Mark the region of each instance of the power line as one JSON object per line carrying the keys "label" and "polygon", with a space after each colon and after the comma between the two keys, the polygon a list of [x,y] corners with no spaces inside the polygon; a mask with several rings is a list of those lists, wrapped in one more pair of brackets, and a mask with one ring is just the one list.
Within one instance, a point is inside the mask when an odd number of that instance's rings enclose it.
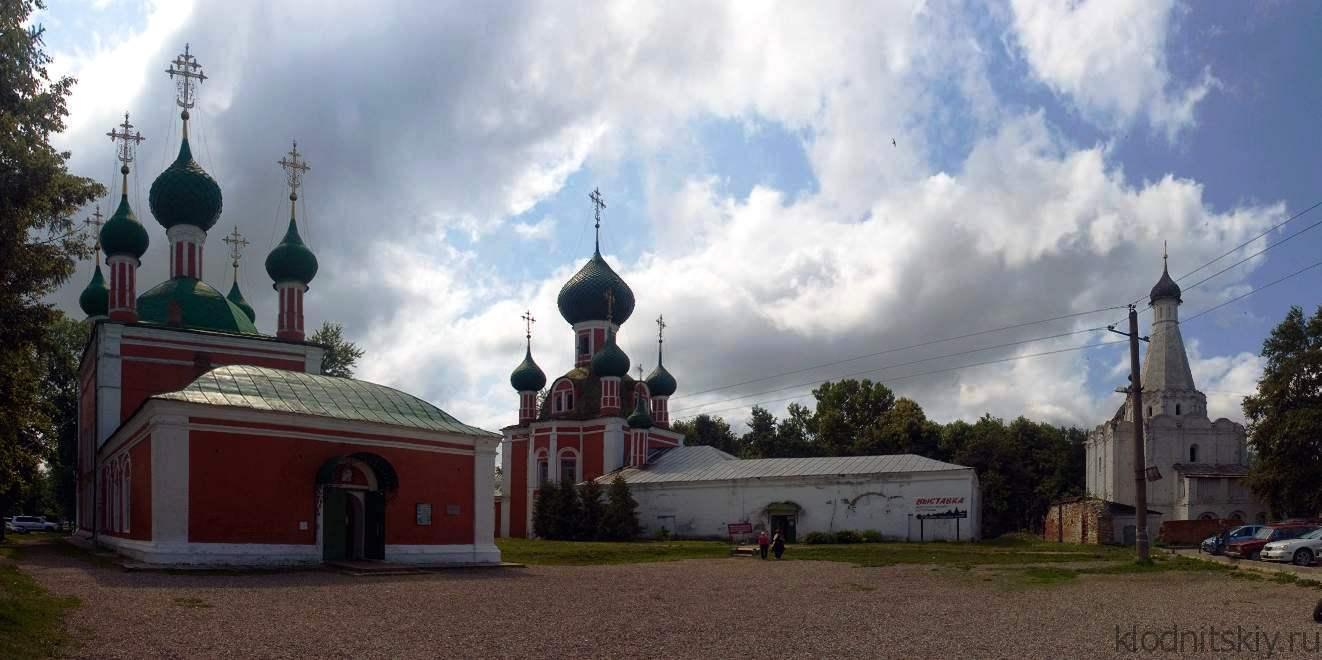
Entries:
{"label": "power line", "polygon": [[1237,296],[1217,305],[1197,313],[1181,322],[1187,323],[1263,290],[1309,271],[1322,265],[1322,261],[1318,261],[1297,271],[1251,290],[1241,295]]}
{"label": "power line", "polygon": [[1260,255],[1269,250],[1297,237],[1302,234],[1315,228],[1322,225],[1322,219],[1274,243],[1268,245],[1262,249],[1201,280],[1187,287],[1186,290],[1194,288],[1221,274],[1238,266]]}
{"label": "power line", "polygon": [[1087,311],[1068,314],[969,333],[961,335],[926,341],[911,345],[891,348],[875,352],[761,377],[687,394],[683,398],[695,397],[700,395],[782,377],[892,353],[903,351],[1005,331],[1045,323],[1084,316],[1106,311],[1125,309],[1125,306],[1110,306]]}
{"label": "power line", "polygon": [[[1057,354],[1110,346],[1127,343],[1127,339],[1090,344],[1086,344],[1078,346],[992,360],[929,371],[892,378],[878,382],[885,384],[931,375],[956,371],[975,367],[1041,357]],[[757,401],[721,409],[706,411],[699,414],[709,414],[742,409],[753,406],[790,400],[812,396],[808,393],[775,399]]]}
{"label": "power line", "polygon": [[[957,357],[970,354],[1032,343],[1081,334],[1104,331],[1105,327],[1097,327],[1035,338],[934,356],[905,362],[882,366],[838,376],[833,378],[850,378],[880,371],[953,357]],[[796,384],[765,391],[699,404],[685,408],[681,408],[673,413],[692,411],[708,406],[751,397],[755,397],[791,389],[816,385],[831,379],[818,379],[813,381]]]}

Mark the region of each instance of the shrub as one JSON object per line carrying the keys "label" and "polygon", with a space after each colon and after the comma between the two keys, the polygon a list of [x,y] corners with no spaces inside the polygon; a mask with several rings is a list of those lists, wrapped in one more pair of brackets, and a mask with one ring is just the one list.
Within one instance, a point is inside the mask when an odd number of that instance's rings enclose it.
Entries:
{"label": "shrub", "polygon": [[633,540],[639,535],[640,529],[637,517],[637,503],[632,497],[629,487],[622,477],[617,475],[608,489],[607,502],[601,525],[602,538],[606,540],[623,541]]}
{"label": "shrub", "polygon": [[885,541],[879,530],[866,530],[861,533],[862,540],[867,543],[879,543]]}
{"label": "shrub", "polygon": [[859,532],[851,530],[841,530],[835,533],[835,543],[846,544],[863,543],[863,537]]}
{"label": "shrub", "polygon": [[833,534],[821,532],[811,532],[804,536],[804,543],[809,544],[831,544],[836,543],[836,536]]}

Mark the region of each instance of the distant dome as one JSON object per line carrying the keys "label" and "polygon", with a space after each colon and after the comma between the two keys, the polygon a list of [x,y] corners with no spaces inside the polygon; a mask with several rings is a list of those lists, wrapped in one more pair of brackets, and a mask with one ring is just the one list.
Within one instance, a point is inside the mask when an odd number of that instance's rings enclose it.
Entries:
{"label": "distant dome", "polygon": [[251,321],[255,322],[255,309],[244,299],[236,280],[225,298],[244,312]]}
{"label": "distant dome", "polygon": [[511,374],[510,379],[511,386],[517,391],[522,392],[539,391],[545,387],[547,379],[544,373],[532,358],[529,347],[526,352],[524,360],[519,364]]}
{"label": "distant dome", "polygon": [[223,203],[221,190],[216,181],[193,159],[187,138],[183,138],[176,160],[157,177],[150,188],[149,201],[151,212],[158,222],[167,229],[180,225],[193,225],[205,231],[214,226],[221,213]]}
{"label": "distant dome", "polygon": [[303,242],[298,232],[295,220],[291,217],[286,234],[282,240],[268,255],[265,262],[266,271],[275,283],[292,281],[309,284],[318,272],[318,263],[314,254]]}
{"label": "distant dome", "polygon": [[622,377],[628,374],[630,366],[630,360],[626,353],[620,348],[612,335],[604,347],[592,357],[590,364],[592,374],[598,377]]}
{"label": "distant dome", "polygon": [[126,193],[121,199],[117,209],[101,228],[99,236],[102,248],[107,256],[131,256],[138,260],[147,251],[149,244],[148,232],[137,219],[128,202]]}
{"label": "distant dome", "polygon": [[[585,321],[606,321],[609,315],[613,323],[619,325],[627,321],[634,309],[635,301],[633,293],[625,281],[605,262],[597,251],[590,260],[572,277],[564,284],[557,298],[557,305],[563,318],[572,325]],[[608,290],[613,291],[614,301],[608,312],[606,294]]]}
{"label": "distant dome", "polygon": [[1164,264],[1162,276],[1150,291],[1150,303],[1154,303],[1161,299],[1174,299],[1178,302],[1182,302],[1181,293],[1181,289],[1169,275],[1168,270]]}
{"label": "distant dome", "polygon": [[649,390],[653,396],[672,396],[677,389],[677,380],[666,370],[662,364],[658,364],[651,374],[647,377],[646,382]]}
{"label": "distant dome", "polygon": [[102,317],[108,315],[108,305],[109,291],[104,279],[99,262],[95,269],[92,279],[82,292],[79,299],[80,307],[88,317]]}

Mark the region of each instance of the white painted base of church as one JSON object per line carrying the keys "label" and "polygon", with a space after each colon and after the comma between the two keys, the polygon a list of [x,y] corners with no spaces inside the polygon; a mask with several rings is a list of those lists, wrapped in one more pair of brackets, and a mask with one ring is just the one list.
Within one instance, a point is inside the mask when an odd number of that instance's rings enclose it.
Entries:
{"label": "white painted base of church", "polygon": [[[158,543],[101,535],[95,541],[97,545],[142,563],[161,566],[273,567],[292,566],[313,566],[323,563],[321,546],[311,545],[225,543]],[[452,545],[385,545],[385,562],[423,566],[485,565],[501,563],[499,549],[493,544],[456,544]]]}

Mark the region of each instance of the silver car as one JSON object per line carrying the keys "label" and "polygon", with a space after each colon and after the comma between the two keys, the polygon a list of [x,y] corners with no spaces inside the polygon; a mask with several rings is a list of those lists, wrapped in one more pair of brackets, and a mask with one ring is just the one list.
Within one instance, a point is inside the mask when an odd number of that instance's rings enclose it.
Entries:
{"label": "silver car", "polygon": [[1259,558],[1267,561],[1290,562],[1296,565],[1303,566],[1311,565],[1318,557],[1322,556],[1322,527],[1297,538],[1270,542],[1263,547]]}

